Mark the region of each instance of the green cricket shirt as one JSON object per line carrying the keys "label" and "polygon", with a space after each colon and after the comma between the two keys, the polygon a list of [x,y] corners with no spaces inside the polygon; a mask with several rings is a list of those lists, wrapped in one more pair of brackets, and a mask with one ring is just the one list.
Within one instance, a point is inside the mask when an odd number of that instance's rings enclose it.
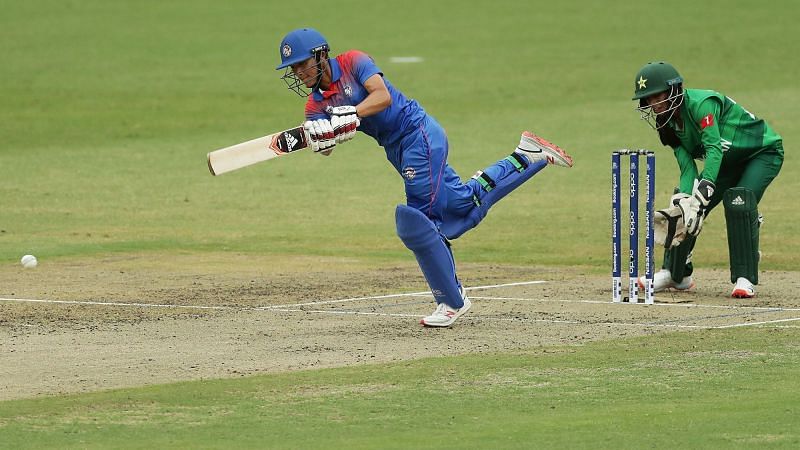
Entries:
{"label": "green cricket shirt", "polygon": [[695,159],[704,160],[704,166],[699,178],[715,182],[720,171],[727,167],[744,165],[751,158],[768,149],[778,149],[782,154],[782,138],[770,128],[766,122],[745,109],[729,98],[715,91],[695,89],[684,89],[684,101],[680,111],[683,122],[683,129],[678,129],[675,119],[671,120],[668,126],[673,127],[682,145],[673,149],[680,168],[680,190],[685,193],[692,193],[694,181],[699,177]]}

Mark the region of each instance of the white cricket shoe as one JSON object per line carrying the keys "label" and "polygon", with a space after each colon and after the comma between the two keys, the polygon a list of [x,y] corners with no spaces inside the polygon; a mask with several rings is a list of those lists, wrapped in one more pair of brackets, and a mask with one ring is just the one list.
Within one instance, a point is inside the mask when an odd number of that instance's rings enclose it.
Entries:
{"label": "white cricket shoe", "polygon": [[456,320],[470,309],[471,304],[462,287],[461,292],[463,300],[463,306],[458,309],[451,308],[446,303],[439,303],[432,314],[421,319],[420,324],[430,327],[447,327],[453,324]]}
{"label": "white cricket shoe", "polygon": [[573,159],[562,149],[556,145],[528,131],[524,131],[521,136],[520,142],[515,152],[524,156],[533,164],[542,160],[546,160],[548,164],[556,165],[566,167],[573,167]]}
{"label": "white cricket shoe", "polygon": [[736,298],[753,298],[755,295],[755,289],[753,284],[747,279],[743,277],[739,277],[736,283],[732,292],[731,297]]}
{"label": "white cricket shoe", "polygon": [[[653,281],[653,288],[654,292],[661,292],[668,289],[683,290],[689,290],[695,286],[691,276],[684,277],[680,283],[676,283],[672,280],[670,270],[662,269],[654,274]],[[640,289],[645,290],[645,276],[638,277],[638,285]]]}

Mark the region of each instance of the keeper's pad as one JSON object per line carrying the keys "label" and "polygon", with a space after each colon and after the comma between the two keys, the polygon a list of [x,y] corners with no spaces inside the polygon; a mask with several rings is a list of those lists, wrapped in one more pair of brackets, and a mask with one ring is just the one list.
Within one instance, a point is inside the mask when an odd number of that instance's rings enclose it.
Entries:
{"label": "keeper's pad", "polygon": [[459,309],[464,305],[460,290],[460,284],[456,275],[455,264],[448,242],[439,232],[434,223],[418,210],[404,205],[398,205],[396,209],[396,225],[398,235],[408,249],[414,253],[423,274],[437,303],[444,303],[455,309]]}
{"label": "keeper's pad", "polygon": [[754,284],[758,284],[759,236],[759,215],[757,209],[757,200],[754,192],[746,188],[735,187],[727,190],[723,195],[723,202],[726,220],[731,274],[731,282],[735,283],[739,277],[743,277]]}
{"label": "keeper's pad", "polygon": [[546,160],[539,161],[535,163],[529,163],[525,157],[516,153],[513,153],[500,162],[507,161],[512,164],[516,170],[511,170],[502,179],[497,179],[490,173],[497,165],[487,168],[485,172],[479,172],[475,178],[481,185],[484,192],[480,199],[475,198],[476,206],[466,216],[458,216],[445,213],[441,227],[442,234],[448,239],[455,239],[476,226],[487,214],[490,208],[497,202],[532,177],[548,164]]}
{"label": "keeper's pad", "polygon": [[691,275],[693,272],[693,266],[691,262],[691,254],[697,239],[695,236],[687,235],[685,239],[678,245],[666,250],[663,268],[670,271],[672,280],[677,283],[681,283],[684,277]]}

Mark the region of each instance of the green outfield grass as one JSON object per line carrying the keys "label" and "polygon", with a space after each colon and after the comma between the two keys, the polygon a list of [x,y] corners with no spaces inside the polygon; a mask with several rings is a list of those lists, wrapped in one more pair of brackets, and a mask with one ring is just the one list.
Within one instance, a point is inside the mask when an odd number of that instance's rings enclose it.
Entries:
{"label": "green outfield grass", "polygon": [[[392,259],[409,257],[394,233],[393,205],[404,201],[402,184],[375,143],[364,134],[326,158],[306,152],[218,178],[209,177],[203,160],[208,151],[299,123],[304,101],[283,87],[276,71],[277,44],[285,31],[310,22],[308,13],[326,4],[311,2],[293,9],[281,3],[215,2],[37,2],[9,2],[1,18],[0,107],[0,195],[3,207],[0,260],[11,263],[27,252],[46,259],[109,252],[229,249],[246,252],[339,255]],[[394,84],[422,103],[446,128],[451,142],[451,163],[464,178],[505,155],[515,146],[521,129],[532,129],[569,150],[577,161],[574,170],[548,170],[496,208],[483,226],[456,242],[457,257],[471,261],[581,265],[599,268],[608,265],[609,151],[621,147],[652,147],[659,151],[658,194],[663,203],[675,184],[676,172],[670,152],[659,146],[655,135],[631,108],[632,79],[641,64],[652,59],[666,58],[680,68],[689,86],[720,89],[765,118],[786,138],[787,164],[761,204],[768,221],[763,234],[764,268],[797,268],[800,241],[789,231],[800,215],[787,199],[800,188],[792,148],[798,134],[800,91],[794,78],[800,64],[792,55],[797,14],[792,2],[701,4],[681,1],[664,8],[653,3],[611,2],[599,12],[568,2],[417,2],[422,9],[398,6],[406,3],[382,2],[366,7],[351,1],[326,14],[331,20],[312,24],[326,33],[336,52],[356,48],[369,52]],[[725,266],[724,219],[713,215],[695,258],[703,265]],[[390,56],[421,56],[422,64],[392,64]],[[525,246],[508,237],[533,228],[536,238],[525,234]],[[666,17],[682,9],[692,10],[678,24]]]}
{"label": "green outfield grass", "polygon": [[[356,47],[371,54],[390,80],[438,119],[449,133],[452,164],[464,178],[512,151],[523,129],[530,129],[566,148],[576,160],[574,169],[548,169],[496,207],[482,226],[453,243],[457,261],[582,267],[587,271],[606,271],[609,265],[609,151],[620,147],[650,147],[658,151],[658,197],[664,204],[678,179],[674,159],[635,111],[631,98],[634,74],[646,61],[664,59],[679,67],[688,87],[718,89],[766,120],[785,138],[785,167],[762,201],[762,269],[798,270],[800,212],[793,195],[800,190],[796,152],[800,131],[797,43],[800,14],[794,1],[625,2],[479,1],[288,2],[208,1],[3,1],[0,30],[0,264],[16,264],[26,252],[46,261],[115,253],[232,251],[265,255],[351,256],[378,262],[410,261],[411,256],[395,235],[394,206],[405,201],[401,182],[375,143],[363,134],[325,158],[306,151],[214,179],[207,172],[205,157],[209,151],[300,123],[304,103],[277,78],[278,42],[289,29],[313,25],[327,36],[335,53]],[[222,381],[210,381],[82,395],[0,403],[0,447],[299,447],[618,447],[798,447],[798,336],[796,330],[752,330],[675,334],[518,354],[483,355]],[[708,222],[695,253],[695,264],[705,267],[728,266],[723,214],[717,211]],[[421,64],[391,64],[391,56],[420,56]],[[452,377],[462,380],[453,387],[441,382]]]}
{"label": "green outfield grass", "polygon": [[241,448],[671,448],[796,448],[800,443],[797,379],[800,375],[799,331],[742,329],[674,334],[513,354],[497,354],[428,359],[405,363],[298,372],[279,375],[187,383],[56,398],[2,402],[0,406],[0,438],[6,448]]}

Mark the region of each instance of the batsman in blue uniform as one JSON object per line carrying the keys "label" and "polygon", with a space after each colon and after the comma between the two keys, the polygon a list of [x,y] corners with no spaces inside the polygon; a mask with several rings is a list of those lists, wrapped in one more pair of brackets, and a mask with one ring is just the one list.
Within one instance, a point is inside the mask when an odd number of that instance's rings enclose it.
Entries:
{"label": "batsman in blue uniform", "polygon": [[424,326],[447,327],[470,309],[471,304],[458,278],[449,242],[477,225],[485,216],[492,205],[549,164],[572,167],[572,158],[558,147],[527,131],[522,134],[519,145],[509,156],[478,172],[464,183],[447,163],[448,143],[445,131],[415,100],[406,97],[387,80],[371,58],[363,52],[351,50],[330,58],[330,48],[325,38],[313,28],[292,30],[281,42],[279,49],[281,62],[276,68],[286,70],[282,78],[291,90],[306,98],[304,127],[309,134],[309,147],[328,156],[336,146],[353,138],[358,129],[373,138],[385,149],[387,158],[404,181],[407,204],[397,206],[395,214],[398,235],[407,248],[413,252],[437,303],[435,311],[420,321]]}

